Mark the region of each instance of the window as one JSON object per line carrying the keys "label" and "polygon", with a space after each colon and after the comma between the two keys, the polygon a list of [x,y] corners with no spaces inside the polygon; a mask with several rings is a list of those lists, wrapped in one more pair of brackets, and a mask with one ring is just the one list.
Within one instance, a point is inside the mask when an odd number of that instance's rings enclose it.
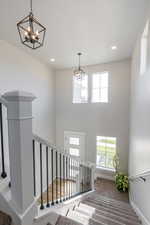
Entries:
{"label": "window", "polygon": [[79,157],[79,149],[75,148],[70,148],[69,150],[69,154],[73,156]]}
{"label": "window", "polygon": [[103,72],[105,73],[99,73],[93,74],[92,79],[92,103],[97,103],[102,102],[107,103],[108,101],[108,72]]}
{"label": "window", "polygon": [[69,154],[73,156],[79,157],[80,153],[79,155],[80,142],[80,138],[78,137],[69,137]]}
{"label": "window", "polygon": [[142,35],[141,42],[141,54],[140,58],[141,56],[140,69],[140,74],[142,75],[146,72],[147,66],[147,57],[148,45],[148,41],[149,25],[149,20],[146,24],[144,31]]}
{"label": "window", "polygon": [[69,141],[70,143],[70,145],[79,145],[79,138],[74,137],[70,137]]}
{"label": "window", "polygon": [[73,78],[73,103],[88,103],[88,75],[84,75],[82,79],[81,80],[77,79],[74,75]]}
{"label": "window", "polygon": [[116,153],[116,138],[114,137],[105,137],[97,136],[96,139],[97,154],[96,163],[97,167],[98,167],[114,170],[113,163],[113,159]]}

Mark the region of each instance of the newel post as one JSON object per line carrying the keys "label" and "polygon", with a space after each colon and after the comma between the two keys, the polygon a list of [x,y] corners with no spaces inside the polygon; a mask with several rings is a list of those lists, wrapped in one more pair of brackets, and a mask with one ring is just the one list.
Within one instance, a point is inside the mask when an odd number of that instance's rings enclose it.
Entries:
{"label": "newel post", "polygon": [[8,103],[8,124],[9,146],[10,169],[11,189],[12,197],[12,201],[14,205],[20,214],[23,214],[30,207],[31,207],[34,201],[34,197],[33,192],[34,194],[33,181],[33,166],[32,143],[32,102],[35,98],[35,96],[29,93],[17,91],[12,92],[4,93],[3,97]]}

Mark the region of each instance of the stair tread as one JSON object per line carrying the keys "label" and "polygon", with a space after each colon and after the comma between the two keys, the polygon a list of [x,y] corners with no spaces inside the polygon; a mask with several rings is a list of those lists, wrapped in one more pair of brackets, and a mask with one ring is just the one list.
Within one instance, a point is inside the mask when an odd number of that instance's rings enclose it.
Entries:
{"label": "stair tread", "polygon": [[117,200],[111,199],[105,197],[101,197],[103,196],[97,194],[93,194],[93,195],[87,197],[86,199],[91,199],[95,200],[99,202],[103,202],[107,204],[114,205],[117,207],[120,207],[125,209],[129,211],[132,210],[133,210],[131,205],[128,203],[122,202]]}
{"label": "stair tread", "polygon": [[89,218],[94,219],[94,220],[103,222],[110,225],[125,225],[125,223],[120,222],[116,220],[114,220],[109,217],[107,217],[100,215],[97,216],[89,215],[89,213],[87,213],[84,211],[83,211],[79,208],[78,208],[74,210],[84,215],[89,216]]}
{"label": "stair tread", "polygon": [[82,223],[78,222],[80,221],[72,220],[71,218],[64,216],[59,216],[58,221],[57,219],[56,225],[82,225]]}
{"label": "stair tread", "polygon": [[91,198],[87,198],[86,201],[88,201],[92,202],[97,205],[99,206],[103,206],[109,208],[113,210],[116,210],[122,213],[124,213],[132,216],[136,216],[136,215],[132,208],[131,207],[130,211],[126,210],[126,208],[120,207],[120,208],[116,206],[114,205],[116,204],[111,204],[100,201],[95,200]]}
{"label": "stair tread", "polygon": [[117,221],[118,225],[119,223],[122,224],[127,224],[131,225],[142,224],[139,222],[135,222],[132,220],[131,222],[131,219],[126,218],[119,216],[114,215],[110,213],[104,211],[100,211],[98,212],[93,208],[89,206],[85,205],[81,203],[80,206],[75,209],[75,210],[79,211],[78,210],[86,214],[87,214],[93,218],[95,218],[96,220],[96,218],[100,220],[100,218],[106,218],[112,221]]}
{"label": "stair tread", "polygon": [[119,212],[108,208],[106,207],[97,205],[92,202],[88,201],[83,201],[81,202],[85,204],[93,207],[97,210],[103,210],[107,212],[107,213],[111,213],[119,216],[132,219],[133,221],[137,221],[138,223],[138,218],[135,213],[135,216],[128,215],[124,213]]}
{"label": "stair tread", "polygon": [[69,212],[67,217],[68,217],[77,221],[85,225],[109,225],[107,224],[106,224],[101,221],[97,221],[87,216],[75,211],[71,211]]}
{"label": "stair tread", "polygon": [[131,208],[131,205],[127,202],[122,201],[118,200],[108,197],[101,195],[98,193],[95,192],[93,193],[89,196],[95,197],[98,201],[98,199],[107,201],[112,202],[114,203],[123,205],[128,208],[128,207]]}

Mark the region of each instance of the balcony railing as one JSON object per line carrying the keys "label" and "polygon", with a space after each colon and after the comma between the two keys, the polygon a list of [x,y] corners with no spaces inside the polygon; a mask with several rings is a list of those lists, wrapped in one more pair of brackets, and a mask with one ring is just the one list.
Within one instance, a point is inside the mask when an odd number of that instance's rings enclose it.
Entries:
{"label": "balcony railing", "polygon": [[7,176],[5,161],[5,157],[4,144],[4,136],[3,121],[3,107],[5,107],[5,106],[2,102],[1,100],[0,103],[0,137],[1,153],[1,176],[4,180]]}
{"label": "balcony railing", "polygon": [[[45,207],[49,207],[67,200],[72,198],[80,194],[92,190],[92,168],[71,156],[67,154],[63,151],[55,146],[47,142],[36,135],[34,135],[33,140],[33,160],[34,192],[34,196],[37,197],[39,196],[38,201],[41,210],[45,208]],[[39,170],[37,165],[41,168]]]}

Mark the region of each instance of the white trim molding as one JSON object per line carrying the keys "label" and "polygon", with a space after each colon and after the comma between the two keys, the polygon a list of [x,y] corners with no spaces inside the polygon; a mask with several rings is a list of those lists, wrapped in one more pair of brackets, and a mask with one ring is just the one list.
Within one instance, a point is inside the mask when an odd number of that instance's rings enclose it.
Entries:
{"label": "white trim molding", "polygon": [[148,220],[144,215],[140,209],[138,207],[133,201],[131,197],[131,195],[129,195],[130,203],[133,208],[135,211],[140,220],[141,220],[142,224],[143,225],[150,225],[150,221],[148,221]]}

